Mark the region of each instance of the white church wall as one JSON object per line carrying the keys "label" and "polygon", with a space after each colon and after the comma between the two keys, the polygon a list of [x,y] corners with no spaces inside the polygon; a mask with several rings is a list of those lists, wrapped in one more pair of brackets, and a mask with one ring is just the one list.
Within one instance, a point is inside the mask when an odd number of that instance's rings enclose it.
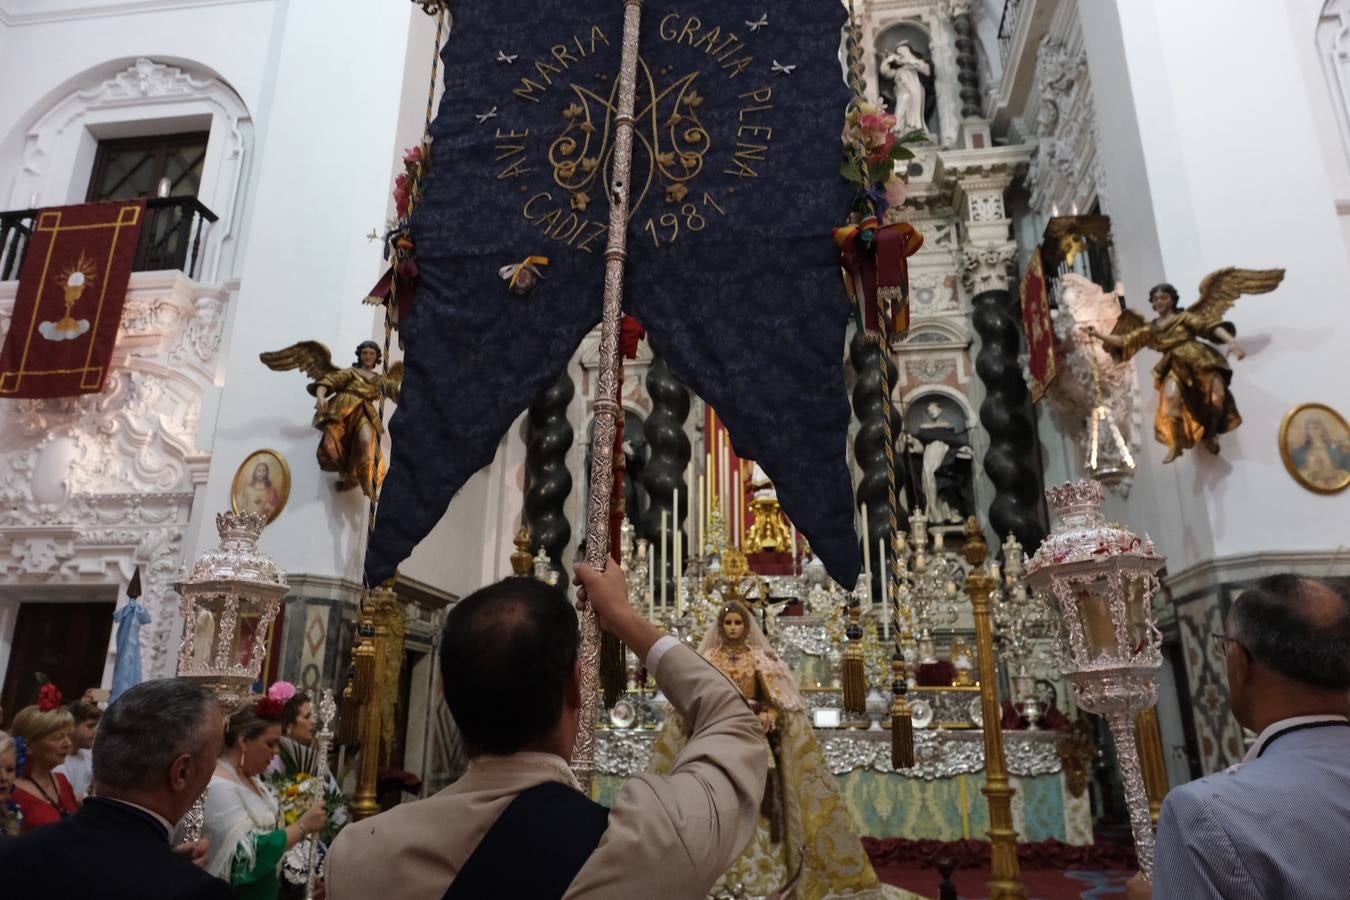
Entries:
{"label": "white church wall", "polygon": [[[1126,284],[1144,285],[1171,280],[1189,300],[1206,273],[1226,265],[1287,268],[1287,280],[1275,295],[1244,298],[1232,315],[1252,355],[1235,366],[1233,389],[1246,423],[1224,439],[1220,457],[1194,451],[1167,467],[1159,466],[1163,448],[1150,444],[1141,481],[1150,485],[1156,519],[1175,572],[1206,559],[1272,550],[1331,549],[1344,539],[1338,498],[1307,493],[1288,477],[1279,458],[1277,439],[1282,416],[1297,403],[1316,399],[1346,409],[1350,361],[1339,348],[1345,336],[1343,288],[1350,270],[1332,203],[1333,184],[1316,138],[1318,127],[1299,60],[1308,51],[1309,35],[1295,36],[1283,6],[1250,0],[1241,4],[1144,2],[1115,4],[1115,13],[1089,3],[1081,8],[1099,107],[1117,111],[1102,127],[1118,255]],[[1146,352],[1137,357],[1144,380],[1157,358]],[[1251,65],[1250,47],[1262,46],[1263,65]],[[1146,412],[1151,419],[1157,397],[1148,398]],[[1278,174],[1260,161],[1279,160]]]}

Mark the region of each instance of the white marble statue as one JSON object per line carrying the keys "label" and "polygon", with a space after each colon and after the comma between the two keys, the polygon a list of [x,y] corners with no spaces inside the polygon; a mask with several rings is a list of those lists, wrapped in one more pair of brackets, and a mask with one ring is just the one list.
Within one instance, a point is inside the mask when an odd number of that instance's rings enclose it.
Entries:
{"label": "white marble statue", "polygon": [[931,65],[911,49],[907,42],[902,42],[883,59],[880,65],[880,75],[893,83],[895,98],[895,114],[897,121],[897,131],[903,134],[915,130],[926,130],[925,111],[926,92],[921,77],[931,74]]}

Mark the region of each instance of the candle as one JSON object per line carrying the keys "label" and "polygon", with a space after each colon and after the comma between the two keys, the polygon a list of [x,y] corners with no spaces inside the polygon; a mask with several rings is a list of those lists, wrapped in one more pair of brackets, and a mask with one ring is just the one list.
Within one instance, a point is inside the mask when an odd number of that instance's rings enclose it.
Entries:
{"label": "candle", "polygon": [[797,558],[798,560],[798,550],[797,531],[794,525],[791,529],[791,543],[792,565],[792,570],[794,575],[798,573]]}
{"label": "candle", "polygon": [[667,600],[667,567],[669,560],[669,553],[667,547],[667,527],[669,510],[661,510],[660,529],[660,579],[659,583],[660,593],[660,605],[664,611]]}
{"label": "candle", "polygon": [[677,604],[679,597],[683,566],[682,561],[682,529],[680,515],[680,490],[676,489],[673,496],[673,546],[675,595]]}
{"label": "candle", "polygon": [[647,597],[648,619],[654,619],[655,587],[655,561],[650,551],[650,544],[648,544],[640,550],[646,559],[649,576],[648,582]]}
{"label": "candle", "polygon": [[864,502],[860,507],[861,513],[861,522],[862,542],[864,550],[864,573],[867,579],[869,597],[871,593],[871,559],[869,533],[867,510],[867,506]]}
{"label": "candle", "polygon": [[709,506],[705,490],[705,475],[700,475],[698,479],[698,486],[700,498],[703,507],[698,518],[698,530],[695,551],[701,557],[704,551],[706,535],[706,524]]}
{"label": "candle", "polygon": [[933,535],[933,543],[935,552],[942,552],[944,549],[945,542],[943,533],[935,531]]}
{"label": "candle", "polygon": [[879,558],[881,562],[882,601],[881,610],[883,640],[889,640],[889,625],[891,613],[891,607],[889,593],[889,577],[886,562],[886,551],[884,537],[879,542]]}
{"label": "candle", "polygon": [[733,478],[734,527],[733,532],[735,538],[734,545],[740,547],[743,542],[743,516],[744,512],[742,504],[741,475],[738,466]]}

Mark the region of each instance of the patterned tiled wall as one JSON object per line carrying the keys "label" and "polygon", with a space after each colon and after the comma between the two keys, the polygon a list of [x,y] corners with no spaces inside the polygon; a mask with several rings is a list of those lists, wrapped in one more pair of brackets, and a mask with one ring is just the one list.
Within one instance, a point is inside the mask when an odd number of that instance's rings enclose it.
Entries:
{"label": "patterned tiled wall", "polygon": [[1222,662],[1214,655],[1210,634],[1223,631],[1223,613],[1218,594],[1206,594],[1177,605],[1177,624],[1184,652],[1189,702],[1192,706],[1200,761],[1204,775],[1217,772],[1239,761],[1244,751],[1241,728],[1233,717],[1229,707],[1229,694]]}

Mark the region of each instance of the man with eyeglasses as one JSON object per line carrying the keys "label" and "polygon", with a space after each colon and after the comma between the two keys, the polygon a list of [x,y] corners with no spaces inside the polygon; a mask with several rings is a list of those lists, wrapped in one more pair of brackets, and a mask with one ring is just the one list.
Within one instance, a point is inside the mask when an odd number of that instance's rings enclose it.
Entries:
{"label": "man with eyeglasses", "polygon": [[1311,579],[1279,574],[1260,580],[1233,603],[1224,633],[1213,635],[1215,652],[1225,661],[1232,710],[1239,723],[1259,735],[1240,765],[1174,789],[1166,796],[1159,824],[1152,886],[1137,875],[1126,888],[1131,900],[1153,897],[1163,900],[1261,900],[1343,900],[1350,895],[1350,703],[1350,591]]}

